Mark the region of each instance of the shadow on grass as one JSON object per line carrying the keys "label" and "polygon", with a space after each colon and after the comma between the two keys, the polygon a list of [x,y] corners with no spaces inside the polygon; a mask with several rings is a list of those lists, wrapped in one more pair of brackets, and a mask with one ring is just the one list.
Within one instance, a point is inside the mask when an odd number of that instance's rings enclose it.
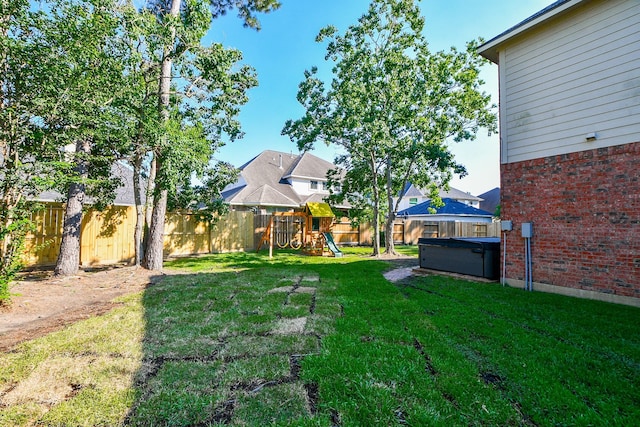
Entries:
{"label": "shadow on grass", "polygon": [[137,400],[125,422],[130,425],[161,425],[192,426],[237,423],[244,425],[282,424],[295,420],[308,420],[316,414],[317,386],[303,381],[300,376],[303,358],[320,352],[322,337],[333,330],[332,325],[341,312],[340,304],[320,297],[331,290],[331,286],[322,287],[322,275],[335,276],[344,265],[334,260],[316,260],[295,254],[280,253],[273,260],[255,252],[176,259],[166,264],[171,269],[184,270],[183,274],[172,274],[145,291],[142,299],[145,325],[142,366],[136,377]]}
{"label": "shadow on grass", "polygon": [[143,298],[145,326],[142,366],[136,378],[137,399],[127,419],[128,424],[191,426],[220,425],[511,425],[628,425],[640,418],[640,335],[637,327],[638,309],[521,290],[437,276],[418,277],[392,285],[381,274],[390,265],[373,259],[351,255],[341,259],[322,259],[281,252],[273,259],[254,253],[210,256],[172,261],[169,267],[184,269],[184,274],[173,275],[145,291]]}

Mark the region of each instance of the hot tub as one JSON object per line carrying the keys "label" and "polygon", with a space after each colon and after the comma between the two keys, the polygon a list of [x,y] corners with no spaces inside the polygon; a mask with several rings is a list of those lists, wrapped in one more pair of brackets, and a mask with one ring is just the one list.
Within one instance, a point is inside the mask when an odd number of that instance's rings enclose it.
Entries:
{"label": "hot tub", "polygon": [[490,238],[420,238],[418,242],[421,268],[450,272],[481,277],[492,280],[499,280],[500,268],[500,237]]}

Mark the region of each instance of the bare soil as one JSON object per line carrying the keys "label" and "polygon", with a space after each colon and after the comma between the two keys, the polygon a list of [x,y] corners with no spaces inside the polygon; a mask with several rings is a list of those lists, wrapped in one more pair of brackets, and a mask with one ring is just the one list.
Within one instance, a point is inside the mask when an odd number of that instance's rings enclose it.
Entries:
{"label": "bare soil", "polygon": [[55,277],[51,271],[39,271],[22,273],[10,290],[13,295],[11,305],[0,307],[0,351],[7,351],[19,343],[36,338],[83,319],[103,314],[117,305],[113,300],[120,296],[140,291],[163,277],[165,273],[129,266],[112,266],[99,269],[91,269],[81,270],[77,275],[65,277]]}

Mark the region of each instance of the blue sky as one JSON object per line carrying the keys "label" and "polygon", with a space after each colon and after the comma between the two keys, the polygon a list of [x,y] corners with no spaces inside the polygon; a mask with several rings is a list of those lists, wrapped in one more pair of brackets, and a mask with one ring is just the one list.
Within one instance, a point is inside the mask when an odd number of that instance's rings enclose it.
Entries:
{"label": "blue sky", "polygon": [[[321,27],[335,25],[341,33],[368,9],[369,0],[281,0],[282,6],[275,12],[260,16],[262,30],[258,32],[244,28],[234,12],[214,21],[204,43],[219,42],[243,51],[245,62],[257,70],[260,85],[249,92],[250,102],[243,107],[240,118],[246,137],[228,144],[219,151],[215,158],[240,166],[264,150],[268,149],[297,153],[296,145],[280,133],[286,120],[300,118],[305,112],[296,99],[299,84],[303,78],[303,71],[317,65],[330,80],[330,65],[324,59],[327,44],[314,42]],[[423,0],[418,3],[426,20],[426,36],[432,51],[448,50],[452,46],[462,49],[467,41],[480,37],[488,40],[550,4],[551,0]],[[488,136],[482,130],[475,141],[450,144],[456,159],[467,167],[469,175],[463,179],[453,178],[452,187],[478,195],[499,185],[499,135]],[[494,104],[498,102],[497,66],[490,64],[483,69],[484,90],[492,96]],[[311,153],[332,162],[338,148],[319,143]]]}

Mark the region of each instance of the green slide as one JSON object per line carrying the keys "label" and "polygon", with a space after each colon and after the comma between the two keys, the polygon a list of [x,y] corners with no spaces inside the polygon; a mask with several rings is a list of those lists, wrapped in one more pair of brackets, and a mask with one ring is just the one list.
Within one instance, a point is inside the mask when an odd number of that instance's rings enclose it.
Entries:
{"label": "green slide", "polygon": [[335,243],[331,234],[332,233],[325,233],[327,232],[323,233],[326,242],[329,249],[334,255],[336,257],[341,257],[344,255],[343,254],[339,249]]}

